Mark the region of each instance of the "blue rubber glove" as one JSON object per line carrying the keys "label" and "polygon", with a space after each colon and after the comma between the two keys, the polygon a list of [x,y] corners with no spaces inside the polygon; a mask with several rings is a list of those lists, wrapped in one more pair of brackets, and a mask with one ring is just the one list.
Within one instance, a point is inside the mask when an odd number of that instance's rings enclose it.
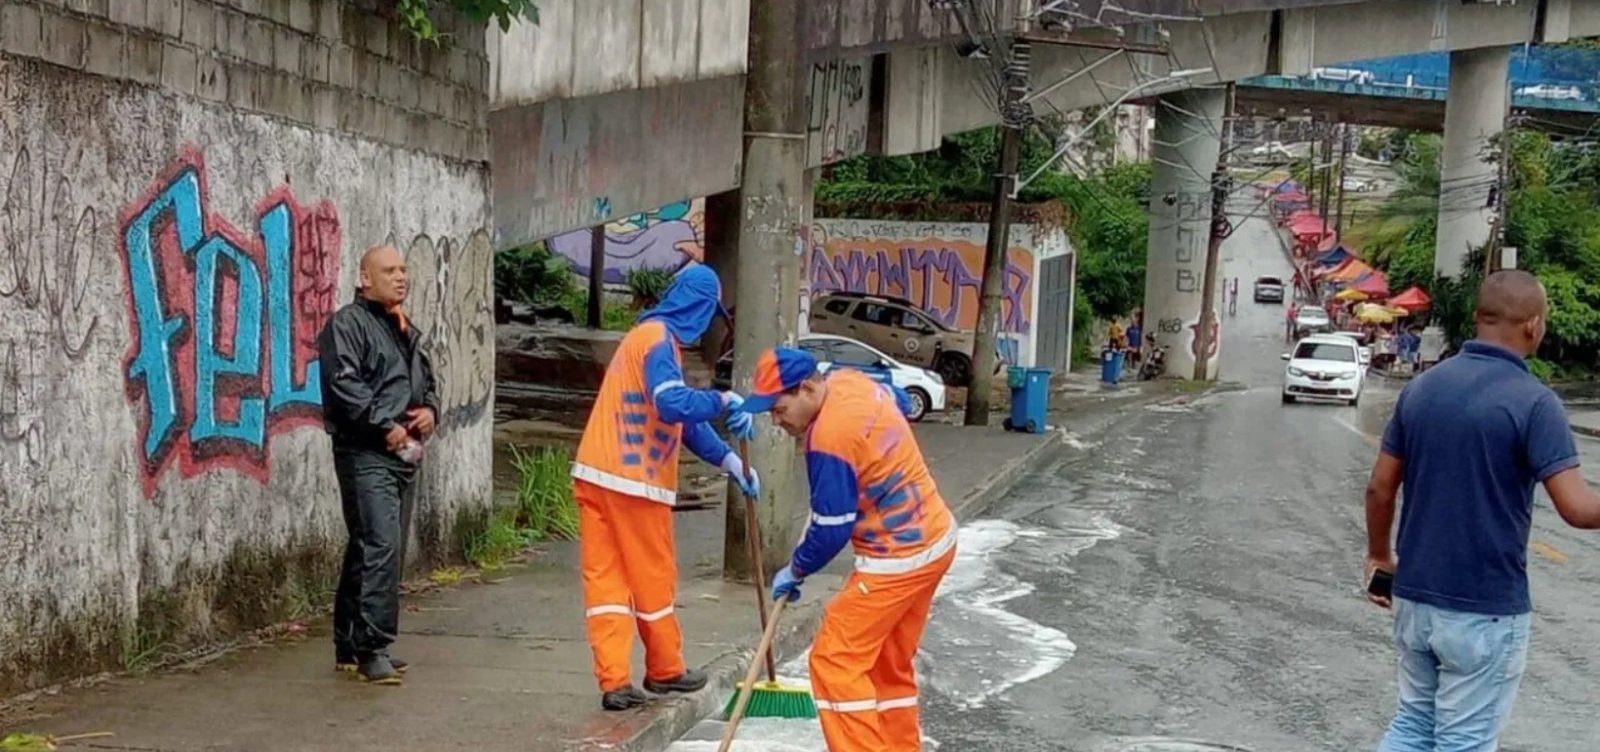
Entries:
{"label": "blue rubber glove", "polygon": [[737,439],[751,440],[755,438],[754,417],[741,409],[745,399],[736,392],[724,392],[724,405],[726,410],[725,425],[731,434]]}
{"label": "blue rubber glove", "polygon": [[753,467],[749,468],[749,480],[745,476],[746,467],[736,452],[729,452],[722,463],[722,469],[726,471],[738,485],[743,493],[749,498],[756,501],[760,501],[760,478]]}
{"label": "blue rubber glove", "polygon": [[801,597],[800,587],[804,582],[803,578],[796,577],[791,566],[786,566],[774,575],[771,592],[774,601],[781,600],[786,597],[792,602],[797,600]]}

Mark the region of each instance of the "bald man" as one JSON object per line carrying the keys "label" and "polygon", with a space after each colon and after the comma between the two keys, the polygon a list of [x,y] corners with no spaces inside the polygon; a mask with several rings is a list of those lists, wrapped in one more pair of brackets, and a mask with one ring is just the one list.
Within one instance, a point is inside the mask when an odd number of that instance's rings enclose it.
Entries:
{"label": "bald man", "polygon": [[357,299],[334,314],[318,337],[325,430],[332,436],[333,457],[349,539],[336,595],[334,623],[335,669],[356,672],[363,681],[383,685],[399,685],[406,663],[387,654],[398,630],[400,576],[409,493],[426,441],[432,436],[440,416],[432,366],[422,347],[422,335],[401,311],[408,292],[407,265],[394,246],[371,247],[361,258]]}
{"label": "bald man", "polygon": [[[1491,752],[1509,715],[1525,665],[1531,608],[1526,565],[1534,486],[1542,482],[1563,521],[1576,528],[1600,529],[1600,500],[1580,474],[1579,457],[1560,399],[1530,372],[1525,360],[1536,352],[1546,330],[1546,293],[1536,278],[1521,270],[1493,273],[1480,288],[1476,312],[1477,338],[1464,344],[1459,353],[1413,379],[1402,392],[1385,433],[1366,493],[1368,599],[1394,612],[1394,638],[1400,657],[1398,711],[1378,749],[1382,752]],[[1396,542],[1391,546],[1397,493],[1406,490]],[[1387,589],[1372,578],[1379,570],[1393,577]]]}

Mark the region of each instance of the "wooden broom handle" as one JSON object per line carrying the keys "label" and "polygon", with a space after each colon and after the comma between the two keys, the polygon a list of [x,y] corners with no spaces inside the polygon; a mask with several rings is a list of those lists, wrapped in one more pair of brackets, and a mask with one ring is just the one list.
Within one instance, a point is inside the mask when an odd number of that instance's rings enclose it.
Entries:
{"label": "wooden broom handle", "polygon": [[762,654],[770,655],[778,621],[789,599],[783,598],[775,604],[757,650],[758,655],[753,658],[742,686],[719,748],[719,752],[728,752],[734,739],[738,726],[742,720],[760,670],[760,661],[756,659]]}
{"label": "wooden broom handle", "polygon": [[[763,568],[763,554],[755,501],[745,496],[747,548],[751,557],[754,571],[753,585],[757,602],[761,627],[764,631],[768,624],[767,600],[764,590],[766,580]],[[746,483],[750,481],[749,449],[747,440],[740,438],[738,447]],[[769,651],[765,660],[769,682],[776,683],[775,660]]]}

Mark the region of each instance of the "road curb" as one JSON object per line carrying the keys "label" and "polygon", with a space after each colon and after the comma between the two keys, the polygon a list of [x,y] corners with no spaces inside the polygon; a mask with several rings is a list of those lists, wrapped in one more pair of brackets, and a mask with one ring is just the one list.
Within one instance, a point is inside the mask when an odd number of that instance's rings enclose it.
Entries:
{"label": "road curb", "polygon": [[1574,423],[1569,423],[1572,431],[1577,434],[1592,438],[1600,438],[1600,428],[1584,426]]}
{"label": "road curb", "polygon": [[[754,653],[754,645],[721,656],[706,667],[709,678],[707,687],[699,692],[656,704],[651,718],[637,729],[618,731],[627,738],[607,743],[604,748],[621,752],[660,752],[703,720],[719,713],[744,677]],[[980,514],[1014,486],[1024,472],[1044,454],[1062,443],[1063,435],[1060,430],[1050,430],[1025,452],[1007,462],[987,480],[950,505],[959,521]],[[820,625],[826,598],[817,597],[787,608],[775,642],[780,657],[797,655],[808,647]]]}
{"label": "road curb", "polygon": [[1041,436],[1040,441],[1018,456],[1008,461],[984,482],[979,484],[960,499],[951,504],[952,511],[960,521],[982,513],[1016,484],[1024,472],[1044,453],[1062,443],[1063,437],[1062,431],[1051,429]]}
{"label": "road curb", "polygon": [[[644,725],[631,731],[619,731],[627,738],[601,745],[606,749],[622,752],[660,752],[703,720],[719,713],[743,680],[754,654],[755,645],[724,654],[706,666],[708,681],[706,688],[693,694],[664,701],[654,705],[651,717]],[[785,617],[778,630],[774,647],[779,656],[793,656],[808,648],[820,624],[825,600],[819,598],[797,603],[785,608]],[[592,744],[599,740],[585,740],[584,744]],[[583,746],[577,748],[590,749],[595,747]]]}

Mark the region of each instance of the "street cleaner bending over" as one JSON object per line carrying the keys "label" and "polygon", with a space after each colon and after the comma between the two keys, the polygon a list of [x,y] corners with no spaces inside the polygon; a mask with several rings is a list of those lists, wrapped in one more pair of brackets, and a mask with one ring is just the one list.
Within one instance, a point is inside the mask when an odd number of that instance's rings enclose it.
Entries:
{"label": "street cleaner bending over", "polygon": [[749,413],[771,410],[773,422],[794,436],[805,439],[812,512],[810,524],[789,565],[773,577],[772,598],[798,599],[803,578],[822,569],[850,542],[856,554],[855,571],[828,606],[809,658],[812,686],[828,748],[834,752],[909,752],[922,749],[913,663],[936,590],[955,557],[957,531],[954,519],[937,489],[895,394],[859,371],[842,368],[822,378],[812,356],[801,350],[779,348],[764,353],[756,365],[751,397],[742,406]]}
{"label": "street cleaner bending over", "polygon": [[759,496],[759,482],[753,471],[747,483],[741,460],[708,424],[726,413],[728,427],[736,436],[753,437],[753,418],[737,409],[744,400],[735,393],[693,389],[684,384],[679,346],[699,340],[717,314],[727,315],[720,303],[721,284],[711,268],[693,263],[678,274],[656,307],[646,312],[622,340],[608,368],[582,438],[572,472],[580,517],[580,549],[588,637],[605,710],[624,710],[644,704],[648,698],[631,684],[630,663],[634,628],[638,630],[646,649],[645,689],[656,694],[697,691],[707,683],[705,672],[686,668],[682,650],[682,632],[674,612],[677,572],[672,511],[676,498],[680,442],[705,461],[728,472],[748,495]]}

